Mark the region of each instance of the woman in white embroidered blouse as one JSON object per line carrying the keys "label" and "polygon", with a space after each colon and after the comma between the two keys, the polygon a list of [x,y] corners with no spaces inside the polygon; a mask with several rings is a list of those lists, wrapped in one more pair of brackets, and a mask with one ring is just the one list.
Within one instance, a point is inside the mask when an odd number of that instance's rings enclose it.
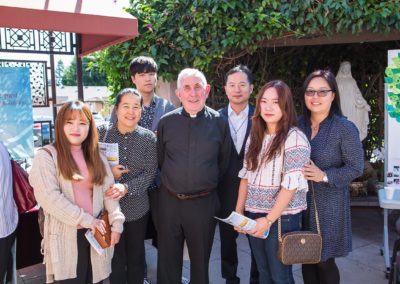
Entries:
{"label": "woman in white embroidered blouse", "polygon": [[[302,171],[303,166],[309,162],[310,154],[310,147],[307,139],[303,133],[295,126],[297,121],[292,95],[288,86],[278,79],[265,84],[258,93],[255,112],[252,121],[253,125],[249,139],[246,145],[246,151],[243,169],[238,173],[241,180],[236,211],[245,214],[258,222],[253,230],[247,231],[235,228],[240,232],[249,234],[250,245],[256,261],[259,272],[259,283],[294,283],[291,266],[283,265],[276,256],[278,244],[277,221],[281,217],[282,229],[283,233],[300,229],[301,217],[301,212],[307,208],[306,196],[308,185]],[[269,234],[266,239],[264,235],[269,230]]]}

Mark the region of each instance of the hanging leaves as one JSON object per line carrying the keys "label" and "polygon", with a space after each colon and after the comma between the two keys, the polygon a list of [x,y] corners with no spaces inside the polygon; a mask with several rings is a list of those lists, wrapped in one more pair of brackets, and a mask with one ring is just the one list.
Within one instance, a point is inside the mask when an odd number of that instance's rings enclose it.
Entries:
{"label": "hanging leaves", "polygon": [[107,72],[110,89],[116,94],[122,87],[131,85],[128,69],[129,63],[132,58],[139,55],[148,55],[154,57],[159,66],[159,75],[167,80],[175,79],[181,69],[189,66],[201,69],[210,81],[218,77],[219,67],[232,60],[246,54],[254,54],[262,46],[261,42],[269,38],[291,36],[302,37],[311,36],[315,34],[329,36],[335,33],[357,33],[361,31],[388,32],[395,30],[400,30],[400,15],[398,11],[399,1],[363,0],[354,1],[314,0],[298,0],[288,1],[266,0],[253,1],[231,0],[194,0],[190,1],[176,0],[141,0],[131,2],[131,7],[126,10],[138,19],[140,35],[133,40],[110,48],[100,53],[100,64],[103,70]]}

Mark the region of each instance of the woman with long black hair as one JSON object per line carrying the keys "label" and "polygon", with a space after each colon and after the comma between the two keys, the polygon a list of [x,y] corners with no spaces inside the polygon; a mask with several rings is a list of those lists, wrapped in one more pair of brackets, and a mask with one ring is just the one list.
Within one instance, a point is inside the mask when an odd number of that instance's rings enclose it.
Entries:
{"label": "woman with long black hair", "polygon": [[[319,70],[312,73],[306,78],[303,86],[304,100],[304,114],[299,121],[299,127],[303,130],[311,144],[311,157],[312,163],[304,167],[305,178],[314,184],[314,192],[323,242],[321,259],[321,263],[302,265],[304,283],[311,284],[315,283],[334,284],[340,283],[340,276],[338,268],[335,262],[336,257],[346,256],[352,250],[352,240],[349,183],[362,174],[364,162],[362,145],[359,138],[359,134],[355,125],[344,117],[341,113],[339,91],[334,74],[326,70]],[[310,194],[307,195],[308,209],[304,215],[304,229],[316,231],[315,211]]]}
{"label": "woman with long black hair", "polygon": [[[278,219],[281,218],[282,233],[299,230],[301,225],[302,211],[307,208],[306,197],[308,186],[302,171],[305,164],[309,163],[310,147],[306,137],[296,126],[297,119],[290,89],[284,82],[277,80],[268,83],[262,87],[257,96],[256,107],[252,122],[251,134],[247,142],[243,169],[239,173],[241,180],[236,210],[240,213],[246,212],[247,216],[256,220],[256,227],[249,231],[239,231],[249,234],[250,246],[255,258],[259,273],[259,283],[294,283],[292,271],[292,266],[283,264],[277,259],[278,239]],[[267,239],[264,233],[270,229]]]}

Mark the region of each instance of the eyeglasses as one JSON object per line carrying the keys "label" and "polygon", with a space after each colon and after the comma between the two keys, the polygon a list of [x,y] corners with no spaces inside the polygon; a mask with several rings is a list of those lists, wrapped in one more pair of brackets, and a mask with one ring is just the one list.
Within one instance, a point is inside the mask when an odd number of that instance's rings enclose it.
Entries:
{"label": "eyeglasses", "polygon": [[332,92],[332,90],[306,90],[305,93],[306,96],[313,97],[314,97],[316,93],[318,97],[323,97],[327,96],[329,92]]}

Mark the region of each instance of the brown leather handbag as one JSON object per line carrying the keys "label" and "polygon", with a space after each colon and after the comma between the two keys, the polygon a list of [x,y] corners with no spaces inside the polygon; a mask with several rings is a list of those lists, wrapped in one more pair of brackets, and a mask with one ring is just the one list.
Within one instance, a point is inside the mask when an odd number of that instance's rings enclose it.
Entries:
{"label": "brown leather handbag", "polygon": [[315,210],[315,216],[317,228],[317,233],[310,231],[295,231],[286,233],[282,235],[281,232],[281,220],[279,217],[278,224],[278,250],[277,254],[278,258],[282,263],[286,265],[299,264],[314,264],[320,262],[322,247],[322,239],[321,235],[317,208],[315,200],[313,184],[311,181],[312,194]]}
{"label": "brown leather handbag", "polygon": [[109,221],[108,215],[108,211],[107,210],[103,210],[99,218],[105,222],[105,229],[106,231],[104,235],[98,230],[96,228],[94,236],[97,241],[99,244],[103,249],[111,246],[111,227]]}
{"label": "brown leather handbag", "polygon": [[36,200],[34,194],[33,189],[29,183],[28,174],[15,160],[11,160],[12,167],[13,185],[13,195],[19,214],[24,213],[36,206]]}

